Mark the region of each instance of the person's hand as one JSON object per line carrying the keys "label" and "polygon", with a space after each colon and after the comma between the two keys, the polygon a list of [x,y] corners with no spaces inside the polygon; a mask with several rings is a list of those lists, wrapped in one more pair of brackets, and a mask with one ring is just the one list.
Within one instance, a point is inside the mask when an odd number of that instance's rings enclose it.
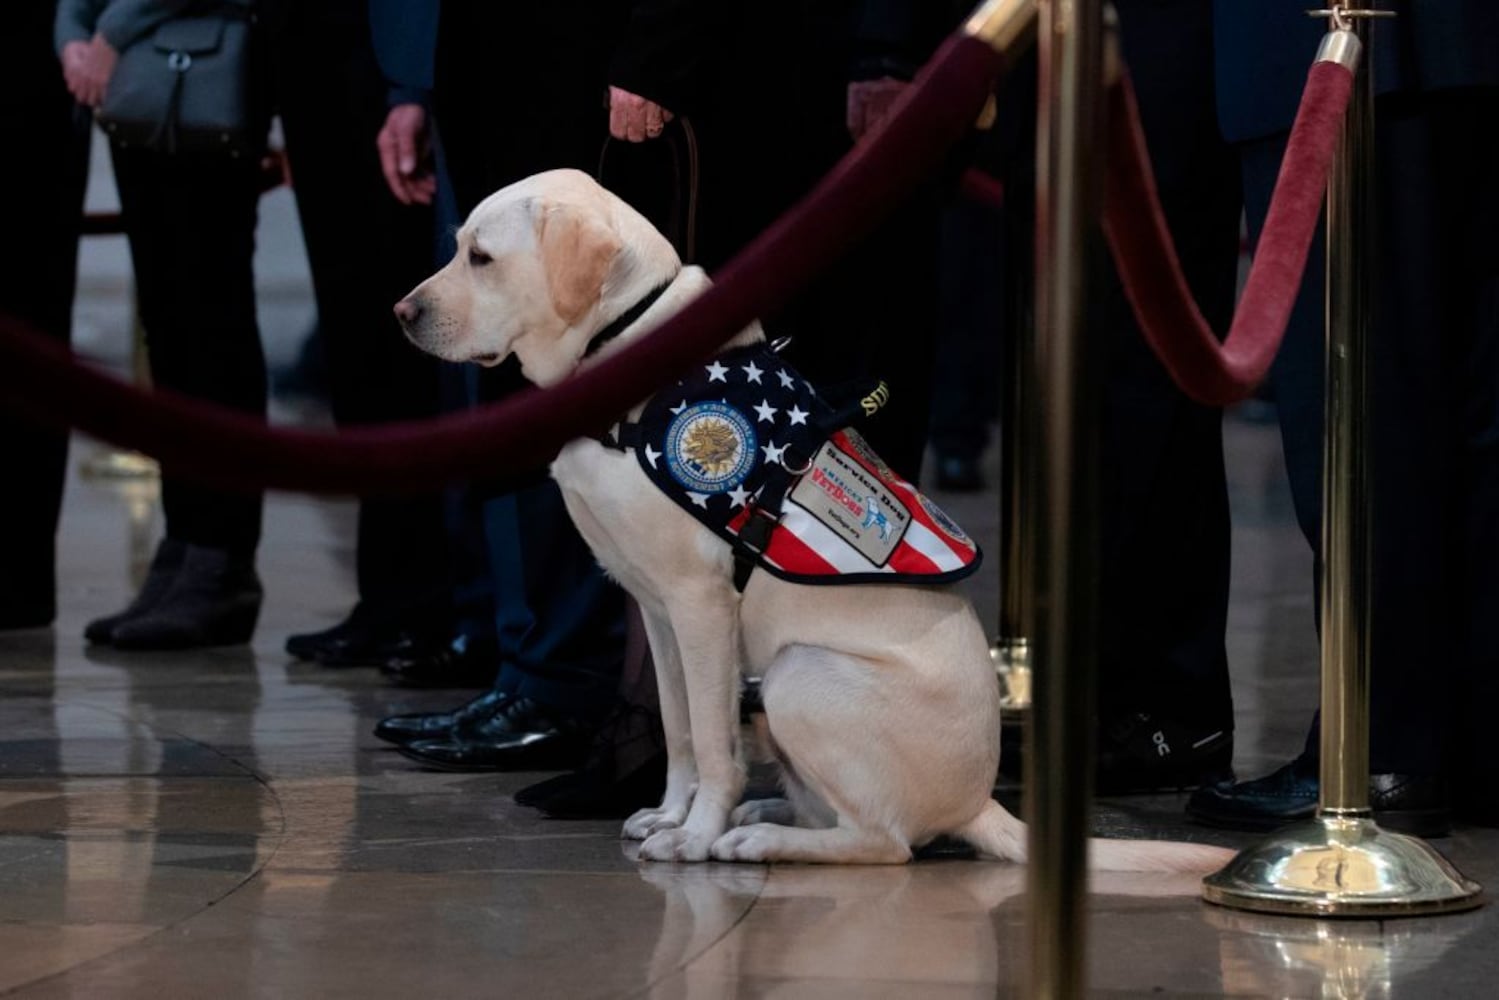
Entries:
{"label": "person's hand", "polygon": [[66,43],[62,50],[60,59],[65,82],[68,90],[77,101],[83,103],[85,65],[88,61],[89,42],[76,40]]}
{"label": "person's hand", "polygon": [[431,161],[431,153],[426,111],[419,103],[404,103],[392,106],[376,140],[383,172],[388,186],[394,197],[404,204],[430,205],[435,197],[436,180]]}
{"label": "person's hand", "polygon": [[65,44],[61,58],[65,81],[70,92],[80,104],[90,107],[98,107],[102,101],[118,58],[116,51],[102,36],[97,35],[89,42],[75,41]]}
{"label": "person's hand", "polygon": [[86,50],[82,68],[80,102],[90,107],[96,108],[102,103],[118,59],[118,53],[102,35],[96,34]]}
{"label": "person's hand", "polygon": [[886,118],[893,104],[909,86],[909,82],[890,77],[875,80],[851,82],[848,87],[847,96],[846,125],[851,136],[857,141],[876,129]]}
{"label": "person's hand", "polygon": [[638,143],[661,135],[665,125],[673,119],[674,115],[659,105],[640,96],[614,86],[609,86],[610,135],[614,138]]}

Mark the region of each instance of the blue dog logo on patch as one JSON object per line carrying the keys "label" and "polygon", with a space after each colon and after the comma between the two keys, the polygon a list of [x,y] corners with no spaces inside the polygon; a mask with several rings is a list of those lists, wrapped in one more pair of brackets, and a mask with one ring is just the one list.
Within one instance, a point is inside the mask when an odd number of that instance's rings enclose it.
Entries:
{"label": "blue dog logo on patch", "polygon": [[882,510],[873,502],[866,500],[864,520],[862,524],[862,528],[868,528],[873,525],[878,527],[881,541],[887,539],[891,526],[888,518]]}

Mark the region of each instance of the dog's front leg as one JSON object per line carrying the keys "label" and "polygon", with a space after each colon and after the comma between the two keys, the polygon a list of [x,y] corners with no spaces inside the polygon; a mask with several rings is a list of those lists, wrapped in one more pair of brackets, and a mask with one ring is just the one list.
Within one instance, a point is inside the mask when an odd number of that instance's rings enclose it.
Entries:
{"label": "dog's front leg", "polygon": [[685,821],[697,787],[698,771],[693,751],[687,697],[687,689],[676,639],[664,615],[642,606],[642,616],[656,674],[661,717],[668,757],[667,780],[662,802],[658,808],[643,808],[626,819],[621,835],[626,839],[643,840],[661,830],[679,828]]}
{"label": "dog's front leg", "polygon": [[739,757],[737,707],[740,660],[737,596],[727,590],[695,591],[687,584],[681,603],[668,608],[668,616],[681,658],[692,751],[698,774],[698,786],[686,819],[681,828],[658,831],[642,843],[640,857],[646,860],[706,861],[712,844],[726,830],[730,811],[740,803],[745,774]]}

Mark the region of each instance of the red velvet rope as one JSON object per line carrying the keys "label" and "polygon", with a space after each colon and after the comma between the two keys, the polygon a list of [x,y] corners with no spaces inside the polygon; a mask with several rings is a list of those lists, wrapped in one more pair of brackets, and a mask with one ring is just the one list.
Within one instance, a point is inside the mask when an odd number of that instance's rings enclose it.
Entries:
{"label": "red velvet rope", "polygon": [[848,155],[806,196],[723,268],[713,288],[650,335],[545,392],[530,389],[494,405],[425,422],[367,426],[331,432],[268,427],[253,418],[166,391],[147,392],[78,365],[67,350],[26,331],[14,320],[0,318],[0,384],[6,401],[53,422],[74,426],[99,438],[156,456],[171,473],[223,486],[356,493],[426,490],[456,480],[532,469],[548,461],[568,439],[601,430],[660,385],[680,375],[761,314],[775,310],[890,211],[972,125],[1002,67],[1002,57],[981,40],[959,35],[946,42],[897,104],[885,125]]}
{"label": "red velvet rope", "polygon": [[971,167],[964,171],[959,180],[959,189],[963,197],[977,204],[996,211],[1002,210],[1005,203],[1004,186],[1002,181],[990,174],[976,167]]}
{"label": "red velvet rope", "polygon": [[[0,316],[0,382],[7,400],[24,410],[159,457],[172,473],[227,486],[355,493],[419,490],[474,476],[490,477],[539,466],[571,438],[601,429],[657,386],[677,376],[759,315],[777,308],[891,209],[969,127],[1001,67],[1001,57],[977,39],[955,36],[939,51],[878,133],[840,162],[807,197],[729,262],[710,291],[643,340],[543,393],[532,389],[493,406],[420,423],[368,426],[335,433],[268,427],[252,418],[169,392],[148,393],[75,364],[68,352]],[[1134,98],[1126,80],[1111,91],[1110,168],[1106,181],[1105,231],[1146,338],[1186,394],[1210,406],[1242,400],[1263,377],[1275,355],[1295,300],[1352,84],[1352,73],[1330,62],[1312,68],[1248,284],[1225,342],[1220,344],[1191,298],[1161,212]]]}
{"label": "red velvet rope", "polygon": [[1126,78],[1110,92],[1109,166],[1106,179],[1104,229],[1127,294],[1148,342],[1180,388],[1191,398],[1206,405],[1221,406],[1244,400],[1265,376],[1277,352],[1299,290],[1346,108],[1352,93],[1353,73],[1337,63],[1319,62],[1312,66],[1249,277],[1227,336],[1221,344],[1197,307],[1183,274],[1160,205],[1132,88]]}

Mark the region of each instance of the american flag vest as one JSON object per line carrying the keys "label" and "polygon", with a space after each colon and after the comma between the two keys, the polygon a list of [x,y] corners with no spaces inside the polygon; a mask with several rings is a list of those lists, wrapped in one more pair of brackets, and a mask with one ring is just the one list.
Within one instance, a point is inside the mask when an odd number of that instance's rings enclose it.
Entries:
{"label": "american flag vest", "polygon": [[967,576],[978,568],[982,555],[977,545],[938,506],[893,472],[847,424],[883,405],[884,386],[837,409],[766,345],[757,344],[720,354],[647,402],[638,423],[622,423],[601,440],[609,447],[634,450],[643,471],[662,492],[733,547],[736,558],[735,584],[742,590],[751,570],[759,567],[784,580],[806,584],[898,583],[944,584]]}

